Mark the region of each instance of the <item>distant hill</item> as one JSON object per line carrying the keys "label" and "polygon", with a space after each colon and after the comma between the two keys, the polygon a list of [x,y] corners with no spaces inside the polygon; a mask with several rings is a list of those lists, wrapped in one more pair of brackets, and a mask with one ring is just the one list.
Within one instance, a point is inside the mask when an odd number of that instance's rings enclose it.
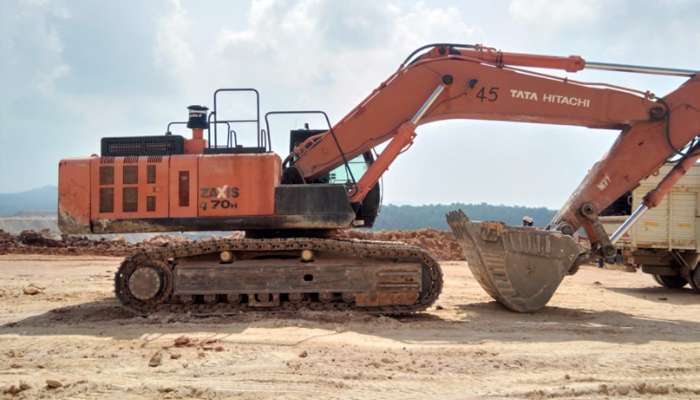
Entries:
{"label": "distant hill", "polygon": [[[375,229],[382,229],[389,230],[431,228],[445,230],[449,229],[445,221],[445,214],[450,210],[462,209],[472,220],[496,220],[503,221],[510,225],[520,225],[523,216],[527,215],[533,218],[537,226],[544,226],[552,219],[556,211],[542,207],[538,208],[502,205],[453,203],[448,205],[443,204],[412,206],[384,205],[375,225]],[[55,216],[57,208],[57,186],[46,186],[24,192],[0,194],[0,217],[15,216],[21,218],[38,217],[43,220],[47,216]]]}
{"label": "distant hill", "polygon": [[57,209],[57,187],[49,185],[23,192],[13,193],[0,193],[0,216],[13,216],[19,213],[50,213],[55,214]]}
{"label": "distant hill", "polygon": [[428,227],[443,230],[449,229],[445,219],[445,214],[449,211],[461,209],[473,220],[493,220],[502,221],[510,225],[521,225],[523,216],[529,216],[534,219],[535,225],[541,227],[549,223],[557,211],[541,207],[536,208],[530,207],[482,204],[472,204],[454,203],[447,205],[442,204],[413,206],[383,205],[374,227],[375,229],[396,230],[407,230],[424,228]]}

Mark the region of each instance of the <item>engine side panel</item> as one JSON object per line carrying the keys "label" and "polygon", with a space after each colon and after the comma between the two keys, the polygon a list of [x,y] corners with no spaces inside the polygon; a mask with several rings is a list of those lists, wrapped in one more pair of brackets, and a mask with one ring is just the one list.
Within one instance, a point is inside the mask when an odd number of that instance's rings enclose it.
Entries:
{"label": "engine side panel", "polygon": [[59,175],[58,194],[59,198],[58,209],[58,226],[62,232],[72,234],[81,234],[90,233],[90,159],[69,159],[67,160],[61,160],[59,164]]}
{"label": "engine side panel", "polygon": [[66,233],[124,233],[217,230],[263,230],[306,229],[325,230],[343,228],[351,225],[356,215],[350,205],[343,185],[280,185],[281,161],[277,155],[270,153],[256,154],[180,155],[164,156],[97,157],[61,161],[59,205],[61,230]]}

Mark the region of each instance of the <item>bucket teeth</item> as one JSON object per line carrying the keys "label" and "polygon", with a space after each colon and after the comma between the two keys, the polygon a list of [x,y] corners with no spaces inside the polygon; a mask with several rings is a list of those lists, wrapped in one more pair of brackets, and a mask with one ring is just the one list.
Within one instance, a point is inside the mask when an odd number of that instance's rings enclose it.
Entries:
{"label": "bucket teeth", "polygon": [[546,305],[583,250],[572,237],[553,232],[527,227],[510,227],[501,222],[471,222],[461,209],[447,213],[447,222],[460,245],[476,280],[489,295],[510,310],[520,312],[531,312],[538,311]]}

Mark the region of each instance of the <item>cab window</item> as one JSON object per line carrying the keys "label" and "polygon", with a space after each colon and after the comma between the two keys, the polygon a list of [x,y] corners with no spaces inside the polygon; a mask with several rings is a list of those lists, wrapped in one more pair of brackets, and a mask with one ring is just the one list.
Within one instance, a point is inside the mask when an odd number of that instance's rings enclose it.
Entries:
{"label": "cab window", "polygon": [[[367,171],[368,165],[363,155],[359,155],[353,159],[348,161],[348,165],[355,180],[358,181],[364,174]],[[351,179],[344,164],[332,170],[329,174],[329,183],[334,184],[345,184],[352,181]]]}

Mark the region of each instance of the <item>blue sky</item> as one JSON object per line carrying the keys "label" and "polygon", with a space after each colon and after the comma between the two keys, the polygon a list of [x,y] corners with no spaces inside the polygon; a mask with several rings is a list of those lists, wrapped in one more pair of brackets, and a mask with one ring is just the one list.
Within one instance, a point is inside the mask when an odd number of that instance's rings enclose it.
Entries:
{"label": "blue sky", "polygon": [[[578,54],[588,60],[700,69],[700,9],[694,1],[561,1],[523,0],[482,2],[454,1],[244,1],[8,1],[3,2],[0,24],[0,192],[19,191],[56,182],[58,159],[98,153],[100,137],[163,133],[168,121],[184,119],[187,104],[211,104],[211,92],[218,87],[254,86],[262,92],[262,109],[325,109],[336,122],[394,70],[411,50],[428,42],[482,43],[508,51],[563,55]],[[475,121],[448,121],[420,127],[415,145],[397,160],[384,177],[385,202],[402,204],[483,202],[559,208],[590,167],[607,149],[618,133],[571,127]],[[568,75],[580,80],[605,81],[664,94],[681,84],[682,79],[625,74],[585,72]],[[274,124],[273,141],[281,154],[286,150],[286,131],[307,121],[297,118]],[[230,103],[230,107],[243,114],[251,110],[246,104]],[[253,137],[242,134],[243,142]]]}

